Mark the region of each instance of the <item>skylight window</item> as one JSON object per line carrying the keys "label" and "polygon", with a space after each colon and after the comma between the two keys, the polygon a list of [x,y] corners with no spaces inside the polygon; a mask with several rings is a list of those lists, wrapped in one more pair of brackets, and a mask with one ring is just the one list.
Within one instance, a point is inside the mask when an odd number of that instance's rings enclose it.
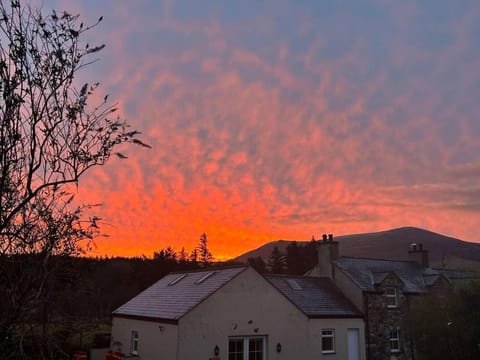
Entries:
{"label": "skylight window", "polygon": [[200,284],[202,283],[214,274],[216,272],[210,272],[208,273],[198,280],[194,282],[196,283],[194,284]]}
{"label": "skylight window", "polygon": [[286,279],[287,284],[294,290],[302,290],[302,288],[298,282],[294,279]]}
{"label": "skylight window", "polygon": [[187,276],[187,274],[182,274],[176,278],[169,283],[168,286],[172,286],[176,284]]}

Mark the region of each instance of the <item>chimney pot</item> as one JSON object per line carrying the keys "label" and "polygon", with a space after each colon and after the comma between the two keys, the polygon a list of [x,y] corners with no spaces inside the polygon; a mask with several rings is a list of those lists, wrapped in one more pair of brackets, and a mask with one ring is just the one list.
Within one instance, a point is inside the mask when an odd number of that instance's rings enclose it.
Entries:
{"label": "chimney pot", "polygon": [[329,234],[328,237],[329,241],[332,242],[333,240],[333,234]]}
{"label": "chimney pot", "polygon": [[326,243],[327,239],[327,234],[323,234],[322,237],[323,241],[325,241]]}
{"label": "chimney pot", "polygon": [[410,245],[409,256],[410,260],[414,261],[418,263],[424,267],[429,267],[429,256],[428,251],[423,249],[423,244],[419,244],[413,243]]}

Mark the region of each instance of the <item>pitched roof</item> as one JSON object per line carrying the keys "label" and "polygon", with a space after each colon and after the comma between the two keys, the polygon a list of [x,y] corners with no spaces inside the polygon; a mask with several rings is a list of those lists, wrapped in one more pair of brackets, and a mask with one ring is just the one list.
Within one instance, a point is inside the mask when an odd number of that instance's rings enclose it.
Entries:
{"label": "pitched roof", "polygon": [[386,276],[386,274],[393,273],[404,283],[403,291],[409,293],[422,293],[426,287],[432,285],[438,278],[441,274],[436,270],[424,267],[413,261],[403,261],[345,257],[341,257],[334,263],[345,273],[364,291],[375,291],[375,285],[381,282]]}
{"label": "pitched roof", "polygon": [[265,278],[306,315],[313,318],[318,317],[363,317],[355,307],[339,290],[330,279],[326,278],[298,276],[282,275],[265,275]]}
{"label": "pitched roof", "polygon": [[246,266],[223,269],[208,269],[200,271],[177,273],[170,273],[120,307],[113,311],[113,316],[130,316],[168,320],[178,320],[190,310],[240,273],[246,269]]}

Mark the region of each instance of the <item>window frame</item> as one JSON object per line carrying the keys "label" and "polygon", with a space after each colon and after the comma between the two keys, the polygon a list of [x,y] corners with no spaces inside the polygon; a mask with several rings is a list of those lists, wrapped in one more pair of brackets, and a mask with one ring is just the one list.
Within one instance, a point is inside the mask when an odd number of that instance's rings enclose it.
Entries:
{"label": "window frame", "polygon": [[[322,329],[321,334],[321,353],[324,354],[335,354],[336,352],[335,348],[336,344],[335,337],[335,329],[331,328],[325,328],[327,329]],[[325,349],[324,346],[324,340],[331,340],[331,345],[332,343],[331,349]]]}
{"label": "window frame", "polygon": [[138,355],[139,336],[139,334],[138,330],[132,330],[131,333],[131,340],[130,349],[130,353],[134,355]]}
{"label": "window frame", "polygon": [[[389,335],[389,340],[390,352],[393,353],[400,353],[401,351],[400,334],[400,330],[401,329],[398,328],[390,330]],[[395,343],[396,343],[396,347],[391,345]]]}
{"label": "window frame", "polygon": [[[262,340],[262,360],[267,360],[267,335],[251,335],[249,336],[234,336],[228,337],[227,355],[227,359],[230,359],[231,352],[230,351],[230,341],[237,341],[241,340],[243,345],[242,347],[241,360],[249,360],[249,352],[250,340]],[[233,354],[238,355],[239,353],[235,351]]]}
{"label": "window frame", "polygon": [[[393,287],[387,287],[384,292],[386,307],[390,309],[397,308],[398,308],[398,293],[397,288]],[[388,292],[392,291],[394,293],[393,294]]]}

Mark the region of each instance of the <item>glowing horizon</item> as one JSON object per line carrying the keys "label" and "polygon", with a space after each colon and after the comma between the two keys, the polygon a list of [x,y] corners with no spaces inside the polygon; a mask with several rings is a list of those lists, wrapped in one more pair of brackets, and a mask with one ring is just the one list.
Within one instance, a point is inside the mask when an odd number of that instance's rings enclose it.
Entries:
{"label": "glowing horizon", "polygon": [[151,150],[127,148],[128,160],[113,159],[107,166],[92,171],[80,181],[78,199],[83,202],[104,204],[97,214],[105,221],[102,229],[111,236],[97,240],[97,248],[90,255],[147,256],[170,245],[178,252],[183,246],[190,253],[204,231],[208,236],[210,249],[217,258],[230,258],[276,239],[305,240],[327,233],[338,235],[379,231],[405,226],[414,226],[468,241],[480,242],[478,230],[480,158],[480,42],[480,3],[473,1],[394,2],[381,0],[341,2],[330,1],[301,4],[293,1],[247,1],[242,3],[153,1],[118,2],[109,0],[100,2],[47,1],[44,10],[55,7],[79,13],[89,23],[104,15],[104,22],[92,32],[94,42],[107,44],[99,60],[80,75],[102,84],[102,90],[119,103],[121,115],[144,134],[143,140],[153,146]]}

